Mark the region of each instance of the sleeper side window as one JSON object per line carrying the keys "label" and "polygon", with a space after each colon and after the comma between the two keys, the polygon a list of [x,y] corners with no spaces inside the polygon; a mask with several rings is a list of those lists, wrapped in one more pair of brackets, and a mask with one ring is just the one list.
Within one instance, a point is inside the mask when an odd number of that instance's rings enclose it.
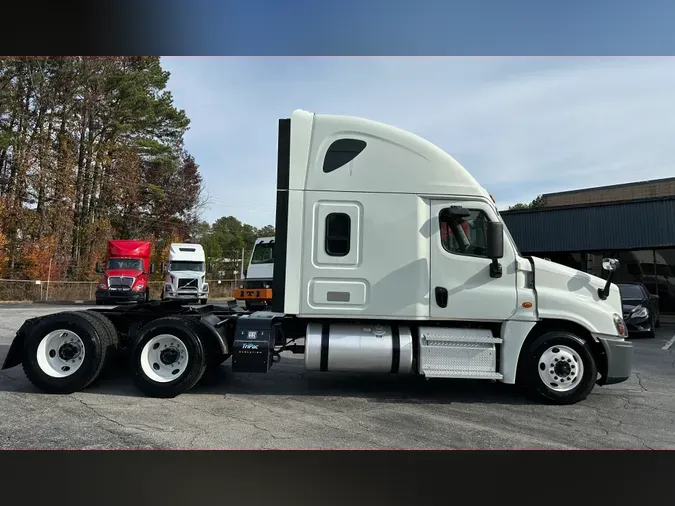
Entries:
{"label": "sleeper side window", "polygon": [[326,216],[325,227],[325,251],[329,256],[338,257],[343,257],[349,254],[350,250],[351,226],[351,219],[349,215],[344,213],[331,213]]}
{"label": "sleeper side window", "polygon": [[365,141],[356,139],[344,138],[335,141],[330,145],[324,158],[323,173],[330,173],[344,166],[356,158],[366,148],[367,144]]}
{"label": "sleeper side window", "polygon": [[457,254],[486,257],[487,251],[487,228],[489,219],[483,211],[479,210],[470,210],[470,216],[463,218],[459,218],[452,215],[444,210],[439,215],[439,221],[441,236],[441,242],[445,250],[453,254]]}

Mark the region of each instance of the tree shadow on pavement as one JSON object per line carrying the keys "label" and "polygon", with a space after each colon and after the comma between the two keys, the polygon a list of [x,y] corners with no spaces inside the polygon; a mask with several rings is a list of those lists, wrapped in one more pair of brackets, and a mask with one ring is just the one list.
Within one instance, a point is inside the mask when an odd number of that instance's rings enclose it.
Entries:
{"label": "tree shadow on pavement", "polygon": [[[404,376],[322,372],[305,372],[303,359],[283,357],[280,363],[274,365],[268,374],[232,373],[229,361],[222,365],[209,377],[204,378],[197,386],[183,395],[216,396],[220,397],[235,396],[335,397],[362,398],[374,403],[435,404],[470,403],[525,405],[534,404],[513,386],[482,380],[427,380],[419,376]],[[133,397],[145,397],[131,382],[130,371],[121,363],[115,367],[107,369],[98,380],[83,392],[102,395]],[[11,369],[0,372],[0,392],[41,393],[25,378],[21,365]],[[0,364],[4,359],[10,345],[0,345]]]}

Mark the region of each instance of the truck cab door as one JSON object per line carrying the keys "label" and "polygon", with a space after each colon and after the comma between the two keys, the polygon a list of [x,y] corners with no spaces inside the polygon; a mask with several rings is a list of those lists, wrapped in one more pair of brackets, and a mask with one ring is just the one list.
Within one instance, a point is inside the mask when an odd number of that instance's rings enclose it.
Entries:
{"label": "truck cab door", "polygon": [[[492,260],[487,257],[488,221],[499,221],[493,208],[483,201],[457,201],[432,199],[430,203],[431,230],[430,237],[430,255],[431,259],[430,282],[430,317],[434,319],[467,320],[473,321],[490,320],[506,320],[517,311],[516,255],[512,243],[504,237],[504,256],[498,261],[501,265],[501,275],[496,275],[491,269]],[[454,205],[470,212],[467,217],[459,218],[446,211]]]}

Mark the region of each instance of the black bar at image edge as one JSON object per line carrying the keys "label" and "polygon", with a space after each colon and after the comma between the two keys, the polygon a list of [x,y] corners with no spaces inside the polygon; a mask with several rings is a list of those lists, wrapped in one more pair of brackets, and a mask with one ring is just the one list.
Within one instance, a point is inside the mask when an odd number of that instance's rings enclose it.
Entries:
{"label": "black bar at image edge", "polygon": [[[255,497],[253,504],[300,504],[297,490],[302,488],[302,499],[309,504],[404,504],[408,505],[427,502],[440,505],[463,500],[473,504],[478,499],[500,499],[501,504],[512,498],[518,502],[530,495],[548,498],[562,490],[588,500],[597,498],[600,504],[617,504],[631,499],[646,504],[671,504],[675,496],[671,475],[675,465],[675,452],[622,451],[286,451],[137,451],[131,452],[5,451],[0,459],[2,498],[8,505],[13,499],[29,505],[36,500],[50,502],[55,491],[64,487],[64,476],[76,480],[78,493],[68,500],[74,505],[79,497],[83,504],[119,504],[122,496],[146,498],[156,497],[170,484],[175,484],[169,490],[172,502],[180,504],[206,500],[221,502],[225,492],[230,502]],[[273,476],[274,480],[266,486],[261,485],[260,476]],[[293,430],[303,431],[302,427],[284,430],[292,441]],[[554,469],[565,470],[565,478],[557,478]],[[578,470],[570,480],[568,470]],[[115,427],[117,432],[124,432],[125,428]]]}

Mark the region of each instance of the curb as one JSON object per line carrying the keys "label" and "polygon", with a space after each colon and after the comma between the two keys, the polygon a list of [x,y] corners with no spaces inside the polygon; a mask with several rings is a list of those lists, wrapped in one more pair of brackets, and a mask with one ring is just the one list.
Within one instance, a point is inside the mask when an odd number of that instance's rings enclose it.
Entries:
{"label": "curb", "polygon": [[65,300],[61,301],[57,300],[51,300],[47,301],[43,300],[39,300],[31,302],[35,304],[48,305],[96,305],[95,301],[73,300]]}

